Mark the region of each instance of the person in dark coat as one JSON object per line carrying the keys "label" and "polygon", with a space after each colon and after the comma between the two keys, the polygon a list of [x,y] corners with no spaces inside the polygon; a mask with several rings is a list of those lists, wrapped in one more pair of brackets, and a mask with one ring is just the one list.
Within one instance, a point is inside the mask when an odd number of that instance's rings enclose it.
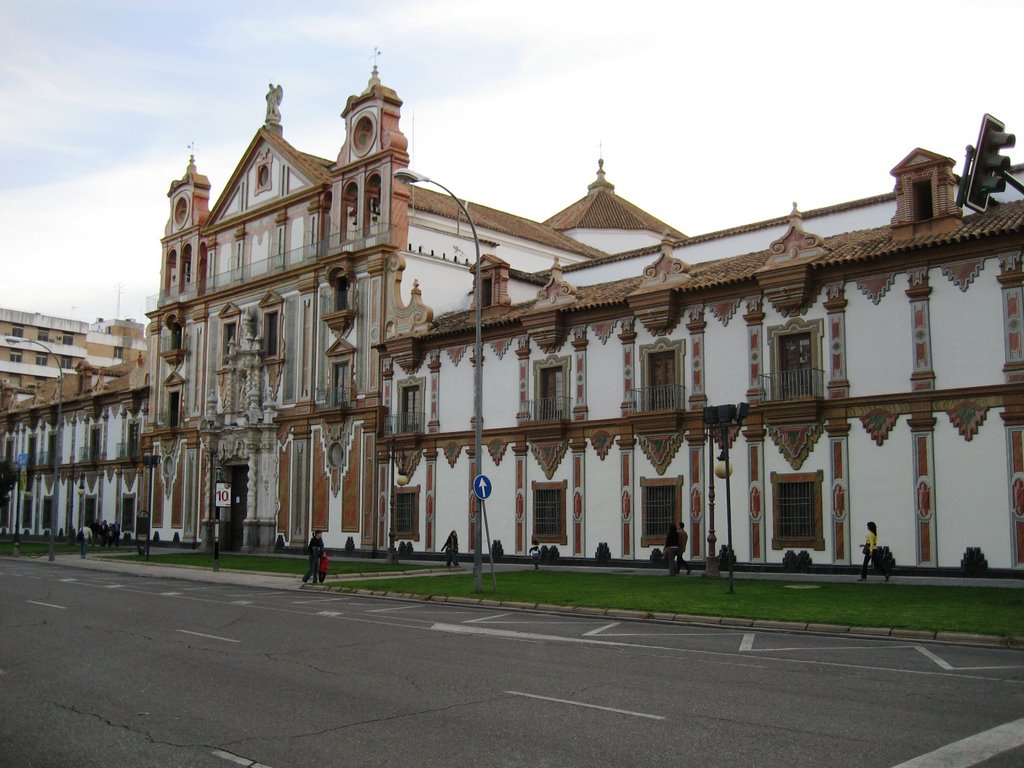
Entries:
{"label": "person in dark coat", "polygon": [[312,578],[316,584],[321,555],[324,550],[324,546],[321,531],[315,530],[307,547],[308,559],[308,569],[302,579],[303,583],[307,583]]}

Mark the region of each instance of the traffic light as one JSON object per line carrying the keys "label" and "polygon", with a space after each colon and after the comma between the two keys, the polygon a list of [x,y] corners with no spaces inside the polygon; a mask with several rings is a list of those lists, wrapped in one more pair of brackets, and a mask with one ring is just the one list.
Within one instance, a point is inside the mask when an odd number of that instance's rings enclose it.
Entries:
{"label": "traffic light", "polygon": [[977,144],[970,167],[966,174],[966,194],[964,202],[968,207],[980,213],[986,211],[990,194],[1004,191],[1006,184],[1006,178],[1010,165],[1010,158],[1000,155],[1001,150],[1015,147],[1015,136],[1005,132],[1005,124],[988,114],[984,114]]}

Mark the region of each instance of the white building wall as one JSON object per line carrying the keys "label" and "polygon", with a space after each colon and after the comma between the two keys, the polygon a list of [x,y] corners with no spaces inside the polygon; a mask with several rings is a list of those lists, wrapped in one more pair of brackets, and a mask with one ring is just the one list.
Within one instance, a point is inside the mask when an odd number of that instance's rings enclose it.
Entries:
{"label": "white building wall", "polygon": [[1007,568],[1011,566],[1008,542],[1009,526],[1009,513],[1006,490],[1009,484],[1005,462],[992,459],[1004,454],[1006,445],[1005,431],[998,413],[993,409],[971,441],[967,442],[944,414],[938,414],[934,433],[936,490],[933,496],[937,522],[937,566],[953,568],[958,567],[967,547],[980,547],[991,568]]}
{"label": "white building wall", "polygon": [[851,396],[858,397],[903,392],[908,389],[913,366],[913,341],[910,303],[905,294],[907,275],[899,273],[893,286],[876,306],[853,282],[845,284],[845,295],[848,303],[846,310],[846,366]]}
{"label": "white building wall", "polygon": [[1002,369],[1005,359],[1002,328],[1002,289],[996,278],[999,273],[998,259],[986,259],[985,267],[965,292],[938,269],[930,270],[929,276],[931,288],[930,309],[933,366],[936,375],[936,388],[945,389],[1003,383]]}

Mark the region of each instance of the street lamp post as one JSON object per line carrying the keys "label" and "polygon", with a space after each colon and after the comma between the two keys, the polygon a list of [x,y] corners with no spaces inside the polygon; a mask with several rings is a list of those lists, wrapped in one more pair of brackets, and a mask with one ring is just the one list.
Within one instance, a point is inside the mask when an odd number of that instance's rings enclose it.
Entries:
{"label": "street lamp post", "polygon": [[[475,341],[474,352],[475,362],[474,385],[474,453],[477,475],[483,474],[482,467],[483,460],[482,449],[482,318],[481,265],[480,243],[474,222],[466,206],[452,191],[440,183],[406,168],[395,171],[394,176],[396,180],[410,185],[418,183],[429,183],[445,191],[456,203],[471,227],[476,252],[474,297],[475,309]],[[482,591],[482,555],[483,503],[474,492],[471,497],[475,506],[474,555],[474,592],[478,593]]]}
{"label": "street lamp post", "polygon": [[[712,427],[717,426],[720,430],[721,453],[714,465],[714,476],[726,481],[727,543],[727,554],[729,573],[729,592],[733,594],[733,564],[734,558],[732,536],[731,505],[731,476],[733,469],[729,457],[729,431],[733,425],[741,426],[749,411],[749,406],[745,401],[735,405],[710,406],[704,409],[704,420],[709,428],[709,437],[713,431]],[[714,483],[709,475],[709,484]],[[708,541],[710,542],[713,536],[713,531]],[[716,576],[718,566],[716,557]],[[713,486],[710,491],[713,497]]]}
{"label": "street lamp post", "polygon": [[54,478],[54,489],[51,510],[49,530],[49,549],[48,558],[51,562],[55,560],[54,523],[60,506],[60,485],[59,468],[62,449],[62,417],[63,379],[63,372],[60,359],[45,345],[38,341],[14,336],[6,336],[7,343],[14,345],[19,345],[23,343],[34,344],[47,353],[56,362],[58,371],[56,423],[55,430],[55,446],[52,459]]}

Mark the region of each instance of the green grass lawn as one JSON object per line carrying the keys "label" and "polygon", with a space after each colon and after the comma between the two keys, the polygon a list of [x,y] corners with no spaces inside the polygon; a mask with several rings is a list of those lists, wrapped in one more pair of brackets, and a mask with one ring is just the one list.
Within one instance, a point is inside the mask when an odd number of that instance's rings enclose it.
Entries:
{"label": "green grass lawn", "polygon": [[[270,556],[221,553],[218,566],[223,569],[301,576],[306,572],[308,565],[306,556],[292,555]],[[331,558],[329,574],[334,575],[349,575],[402,572],[424,569],[424,567],[406,564],[389,564],[381,560],[349,561]],[[213,565],[212,554],[199,552],[175,553],[163,553],[151,550],[150,561],[158,564],[187,566],[211,569]],[[117,549],[90,550],[90,556],[116,557],[136,562],[144,562],[146,558],[138,555],[133,547],[126,552],[119,554]]]}
{"label": "green grass lawn", "polygon": [[698,577],[665,578],[654,576],[599,573],[558,572],[549,570],[497,574],[498,591],[494,593],[489,572],[484,574],[482,593],[473,593],[473,575],[376,579],[366,588],[414,594],[472,597],[539,604],[628,609],[655,612],[784,621],[938,631],[952,631],[1024,637],[1024,588],[928,586],[875,583],[817,583],[735,579],[733,595],[729,593],[727,579],[715,580]]}

